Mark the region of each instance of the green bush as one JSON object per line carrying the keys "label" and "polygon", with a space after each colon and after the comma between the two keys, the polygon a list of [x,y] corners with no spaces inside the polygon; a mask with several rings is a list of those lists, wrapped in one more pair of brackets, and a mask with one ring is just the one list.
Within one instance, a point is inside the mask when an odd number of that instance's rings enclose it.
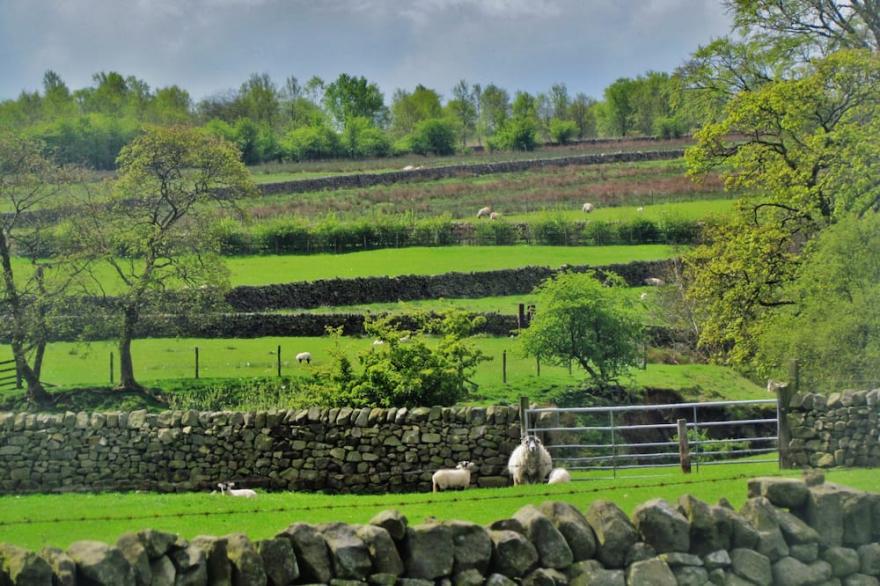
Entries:
{"label": "green bush", "polygon": [[363,158],[384,157],[389,155],[391,151],[391,142],[383,131],[375,126],[366,118],[357,117],[348,121],[343,131],[341,142],[342,151],[350,158]]}
{"label": "green bush", "polygon": [[534,150],[537,145],[537,129],[534,121],[530,118],[511,118],[494,136],[489,139],[489,147],[494,150],[511,150],[530,151]]}
{"label": "green bush", "polygon": [[554,142],[561,145],[567,144],[578,132],[578,125],[573,121],[554,118],[550,121],[549,132]]}
{"label": "green bush", "polygon": [[328,158],[336,156],[339,148],[339,137],[333,130],[325,126],[304,126],[296,129],[287,134],[283,143],[283,151],[288,158],[300,161]]}
{"label": "green bush", "polygon": [[481,245],[511,245],[517,243],[517,233],[515,227],[509,223],[502,220],[495,220],[491,221],[482,221],[477,223],[475,232],[476,242]]}
{"label": "green bush", "polygon": [[551,245],[575,245],[580,243],[581,230],[576,222],[568,220],[562,214],[553,214],[533,222],[529,225],[532,242],[536,244]]}
{"label": "green bush", "polygon": [[629,222],[621,223],[618,227],[619,238],[621,242],[631,244],[654,243],[660,241],[660,231],[657,226],[653,221],[642,218],[637,218]]}
{"label": "green bush", "polygon": [[256,229],[254,239],[262,252],[276,254],[294,252],[307,252],[310,248],[310,228],[303,221],[287,218],[259,224]]}
{"label": "green bush", "polygon": [[617,224],[605,221],[588,221],[584,228],[583,234],[585,241],[595,245],[602,245],[615,243],[620,241],[620,238]]}
{"label": "green bush", "polygon": [[412,152],[423,155],[433,154],[440,155],[450,155],[455,153],[456,130],[454,121],[443,118],[434,118],[421,121],[415,127],[409,137],[409,147]]}

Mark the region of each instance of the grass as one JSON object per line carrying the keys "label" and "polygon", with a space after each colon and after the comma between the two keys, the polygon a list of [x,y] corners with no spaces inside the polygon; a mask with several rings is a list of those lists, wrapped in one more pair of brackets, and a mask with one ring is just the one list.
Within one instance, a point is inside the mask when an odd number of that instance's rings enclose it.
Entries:
{"label": "grass", "polygon": [[527,214],[514,214],[503,218],[510,222],[535,222],[536,220],[561,218],[570,221],[620,221],[631,220],[637,217],[659,222],[671,218],[683,220],[698,220],[713,216],[726,214],[733,210],[735,199],[705,199],[691,201],[648,204],[641,206],[632,205],[598,208],[588,215],[583,213],[580,209],[559,209]]}
{"label": "grass", "polygon": [[[200,352],[200,375],[205,378],[274,376],[276,372],[275,352],[278,345],[282,346],[282,374],[293,376],[306,375],[309,368],[329,362],[333,341],[330,337],[312,338],[198,339],[152,339],[134,340],[133,347],[135,372],[141,382],[162,386],[159,381],[192,378],[194,374],[194,348],[198,345]],[[547,401],[584,381],[584,375],[575,368],[570,376],[567,368],[543,364],[538,377],[535,360],[521,356],[515,339],[476,336],[475,343],[491,360],[480,365],[474,378],[480,389],[472,402],[477,404],[512,403],[520,396],[528,396],[538,401]],[[765,398],[765,391],[726,367],[701,364],[648,364],[646,370],[633,369],[629,383],[634,386],[664,388],[680,392],[685,399],[698,397],[736,399]],[[109,353],[118,354],[114,343],[107,341],[87,344],[55,343],[49,345],[44,362],[44,380],[64,387],[100,386],[109,384]],[[343,348],[351,357],[372,347],[372,340],[367,338],[343,338]],[[301,351],[310,351],[314,358],[312,367],[297,365],[292,356]],[[502,354],[507,351],[507,385],[502,382]],[[7,345],[0,348],[0,360],[8,359],[10,350]]]}
{"label": "grass", "polygon": [[[36,550],[44,546],[68,547],[74,541],[85,539],[113,542],[123,533],[148,527],[180,534],[185,538],[243,532],[253,539],[269,538],[293,522],[323,523],[330,522],[365,523],[378,512],[393,508],[402,512],[412,524],[421,523],[427,517],[466,520],[482,524],[509,517],[522,506],[550,500],[566,501],[585,511],[595,499],[610,499],[630,514],[638,504],[659,497],[675,503],[682,494],[691,494],[708,502],[715,502],[723,495],[737,508],[747,500],[746,477],[779,473],[775,463],[750,463],[706,467],[686,477],[674,467],[620,472],[617,479],[599,478],[589,473],[574,473],[574,483],[566,485],[538,485],[450,492],[434,495],[421,493],[370,495],[329,495],[291,492],[261,493],[256,500],[240,500],[204,493],[169,494],[125,493],[0,496],[0,541]],[[878,490],[876,469],[837,469],[826,472],[827,480],[865,490]],[[112,516],[114,520],[93,520],[98,516]],[[797,476],[798,472],[786,471],[786,476]],[[80,517],[75,521],[51,521]],[[7,524],[24,520],[31,521],[23,524]]]}

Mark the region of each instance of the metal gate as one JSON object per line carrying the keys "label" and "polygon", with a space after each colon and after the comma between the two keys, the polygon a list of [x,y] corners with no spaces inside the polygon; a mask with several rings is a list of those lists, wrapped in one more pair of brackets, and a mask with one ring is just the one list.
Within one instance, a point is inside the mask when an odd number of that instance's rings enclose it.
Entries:
{"label": "metal gate", "polygon": [[[524,428],[528,433],[541,435],[555,462],[571,470],[610,470],[614,476],[621,469],[668,467],[679,463],[678,419],[685,419],[691,460],[697,467],[724,464],[778,462],[778,457],[769,457],[778,450],[779,426],[779,411],[776,399],[757,400],[680,403],[676,404],[614,406],[577,408],[541,408],[525,410]],[[771,413],[754,413],[763,407],[772,407]],[[736,411],[752,412],[737,418]]]}
{"label": "metal gate", "polygon": [[0,361],[0,390],[16,388],[21,388],[21,380],[16,365],[15,360],[8,360],[4,361]]}

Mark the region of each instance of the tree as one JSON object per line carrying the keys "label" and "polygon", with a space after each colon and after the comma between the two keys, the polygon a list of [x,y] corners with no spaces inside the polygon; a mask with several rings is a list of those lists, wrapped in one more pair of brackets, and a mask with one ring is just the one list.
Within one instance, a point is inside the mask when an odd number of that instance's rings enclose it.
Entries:
{"label": "tree", "polygon": [[452,155],[455,151],[456,135],[454,121],[448,119],[436,118],[421,121],[415,127],[408,139],[410,149],[415,153],[425,155],[432,153],[439,155]]}
{"label": "tree", "polygon": [[391,149],[391,144],[384,132],[374,126],[369,118],[356,117],[349,119],[343,130],[340,142],[342,151],[350,158],[379,157],[387,156]]}
{"label": "tree", "polygon": [[626,284],[615,274],[606,274],[602,283],[594,272],[584,273],[563,273],[542,283],[536,290],[537,300],[537,313],[528,327],[520,333],[521,344],[526,353],[551,364],[563,366],[573,360],[581,366],[595,384],[604,386],[639,362],[643,328],[631,301],[620,291]]}
{"label": "tree", "polygon": [[[41,371],[48,334],[47,320],[55,305],[68,290],[78,271],[71,262],[62,255],[52,259],[43,259],[49,237],[46,227],[39,222],[27,220],[27,215],[57,205],[65,187],[73,177],[71,171],[60,168],[44,156],[42,143],[7,132],[0,132],[0,206],[9,211],[0,217],[0,311],[4,318],[4,333],[9,336],[17,371],[27,384],[27,400],[36,403],[45,403],[50,399],[41,382]],[[18,270],[13,264],[13,254],[30,259],[28,270]]]}
{"label": "tree", "polygon": [[509,95],[507,91],[493,84],[488,84],[482,91],[479,99],[480,109],[478,125],[479,129],[478,134],[487,137],[491,137],[503,127],[509,113],[510,103]]}
{"label": "tree", "polygon": [[447,103],[446,108],[447,113],[457,121],[460,134],[460,143],[462,147],[467,146],[468,138],[473,135],[476,130],[478,115],[478,86],[470,90],[465,80],[460,80],[453,89],[453,94],[454,98]]}
{"label": "tree", "polygon": [[[255,193],[254,185],[234,146],[223,140],[197,130],[182,127],[150,128],[121,151],[118,162],[119,176],[111,199],[86,200],[89,210],[75,234],[82,248],[94,250],[112,270],[120,291],[114,302],[120,313],[120,332],[118,344],[120,363],[120,389],[138,389],[131,351],[131,343],[142,312],[146,307],[174,302],[181,304],[213,301],[220,295],[228,278],[222,261],[216,254],[218,247],[207,235],[206,204],[215,201],[229,202]],[[186,287],[187,293],[174,295],[174,291]]]}
{"label": "tree", "polygon": [[399,137],[411,133],[417,124],[425,120],[440,118],[442,111],[439,94],[435,91],[418,84],[412,93],[401,90],[397,90],[394,95],[391,108],[391,129],[395,136]]}
{"label": "tree", "polygon": [[266,125],[270,127],[276,123],[280,109],[280,97],[278,89],[268,74],[259,74],[255,73],[241,86],[238,97],[247,116],[256,123]]}
{"label": "tree", "polygon": [[595,109],[597,103],[595,99],[589,97],[582,93],[578,93],[572,101],[569,107],[569,118],[577,124],[578,132],[578,138],[592,137],[596,135],[597,125]]}
{"label": "tree", "polygon": [[356,77],[343,73],[332,83],[327,86],[324,92],[323,101],[328,111],[335,120],[339,127],[344,127],[354,118],[366,118],[376,125],[380,125],[384,122],[386,115],[383,95],[375,83],[371,83],[364,77]]}
{"label": "tree", "polygon": [[575,122],[568,120],[562,120],[557,118],[553,118],[550,123],[549,131],[552,138],[557,144],[567,144],[578,132],[578,128]]}
{"label": "tree", "polygon": [[626,136],[633,126],[633,118],[635,111],[634,101],[636,88],[636,82],[628,78],[620,78],[604,89],[604,111],[607,129],[610,134],[622,137]]}

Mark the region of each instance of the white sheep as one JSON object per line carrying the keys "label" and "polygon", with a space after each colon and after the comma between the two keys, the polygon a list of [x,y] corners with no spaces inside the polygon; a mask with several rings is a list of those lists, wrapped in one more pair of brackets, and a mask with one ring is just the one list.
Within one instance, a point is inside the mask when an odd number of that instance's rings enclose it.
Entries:
{"label": "white sheep", "polygon": [[644,211],[644,207],[639,207],[636,209],[637,213],[643,213]]}
{"label": "white sheep", "polygon": [[432,476],[432,491],[437,492],[451,488],[461,488],[465,489],[469,487],[471,472],[476,466],[471,462],[463,461],[458,463],[456,469],[442,469],[435,472]]}
{"label": "white sheep", "polygon": [[500,218],[500,214],[497,212],[493,212],[495,211],[491,212],[489,216],[490,220],[496,220]]}
{"label": "white sheep", "polygon": [[386,343],[382,340],[380,339],[376,339],[372,342],[372,346],[376,347],[384,345]]}
{"label": "white sheep", "polygon": [[407,165],[401,170],[406,171],[410,171],[415,169],[416,168],[412,165]]}
{"label": "white sheep", "polygon": [[571,478],[570,474],[566,469],[562,468],[554,468],[550,473],[548,481],[548,484],[556,484],[567,483],[571,482]]}
{"label": "white sheep", "polygon": [[476,215],[477,218],[490,217],[490,216],[492,212],[491,206],[487,206],[478,210],[477,214]]}
{"label": "white sheep", "polygon": [[298,363],[306,362],[309,365],[312,359],[312,356],[310,352],[300,352],[295,357]]}
{"label": "white sheep", "polygon": [[645,301],[647,300],[649,296],[647,292],[642,292],[639,297],[641,301]]}
{"label": "white sheep", "polygon": [[593,212],[595,208],[594,204],[587,202],[589,203],[584,203],[582,207],[582,211],[585,213],[589,213]]}
{"label": "white sheep", "polygon": [[234,489],[235,482],[231,482],[227,483],[218,483],[218,487],[223,495],[246,498],[254,498],[258,495],[254,490],[248,489]]}
{"label": "white sheep", "polygon": [[542,483],[553,467],[551,457],[539,438],[527,435],[522,438],[521,443],[512,453],[508,462],[508,469],[514,481],[514,485]]}
{"label": "white sheep", "polygon": [[649,286],[661,286],[665,284],[665,281],[662,279],[654,277],[649,277],[644,279],[644,283]]}

